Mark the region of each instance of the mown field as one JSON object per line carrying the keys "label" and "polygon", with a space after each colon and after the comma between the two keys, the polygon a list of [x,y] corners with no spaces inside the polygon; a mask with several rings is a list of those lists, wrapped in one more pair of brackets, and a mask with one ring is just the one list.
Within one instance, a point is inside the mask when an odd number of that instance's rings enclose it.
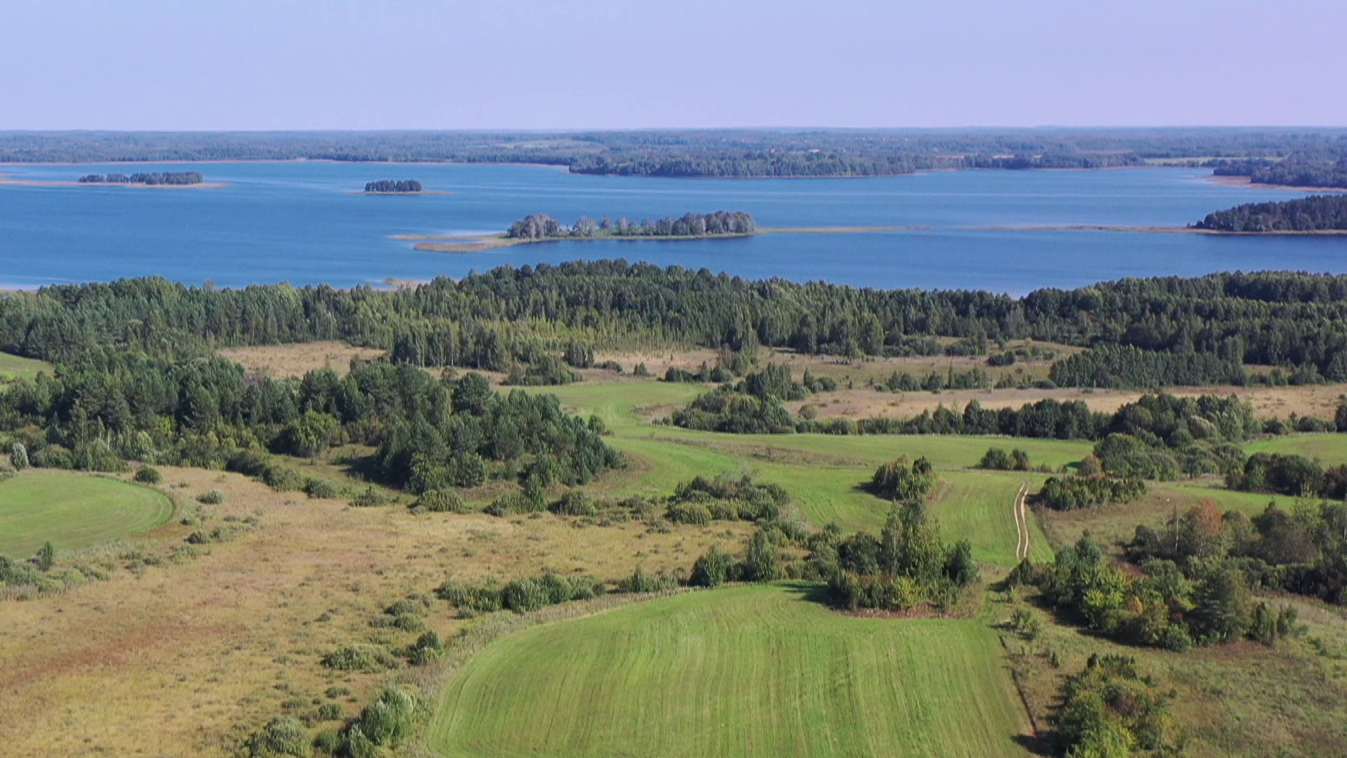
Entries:
{"label": "mown field", "polygon": [[24,378],[31,378],[42,372],[52,373],[53,369],[51,365],[43,361],[26,358],[6,353],[0,352],[0,381]]}
{"label": "mown field", "polygon": [[142,532],[165,522],[172,515],[173,506],[165,495],[148,488],[112,479],[61,471],[29,470],[0,483],[0,554],[12,557],[25,557],[33,554],[48,540],[59,550],[77,549]]}
{"label": "mown field", "polygon": [[445,686],[429,733],[428,746],[439,756],[543,757],[608,756],[951,756],[985,757],[1028,755],[1021,743],[1029,728],[993,630],[981,621],[861,619],[840,615],[809,599],[811,585],[741,587],[685,594],[641,603],[591,617],[536,627],[496,641],[471,658]]}
{"label": "mown field", "polygon": [[1263,452],[1288,454],[1292,453],[1318,459],[1326,466],[1333,466],[1347,464],[1347,434],[1325,433],[1321,434],[1301,434],[1256,441],[1245,446],[1246,451],[1250,453]]}

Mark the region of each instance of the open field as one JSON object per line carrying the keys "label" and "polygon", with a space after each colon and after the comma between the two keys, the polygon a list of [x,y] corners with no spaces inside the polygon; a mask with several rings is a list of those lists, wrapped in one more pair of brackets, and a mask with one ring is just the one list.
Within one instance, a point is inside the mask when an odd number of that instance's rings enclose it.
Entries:
{"label": "open field", "polygon": [[[306,705],[332,685],[349,686],[354,695],[337,701],[349,717],[365,702],[381,675],[329,671],[317,665],[320,658],[338,646],[360,641],[408,645],[416,635],[370,626],[383,607],[410,593],[427,593],[448,576],[467,582],[535,576],[548,568],[566,575],[582,571],[608,581],[630,574],[638,564],[650,571],[685,569],[711,545],[737,551],[751,526],[721,522],[705,528],[681,526],[659,534],[638,521],[591,528],[550,515],[504,519],[482,515],[410,514],[405,507],[351,508],[344,501],[310,500],[301,493],[278,493],[235,474],[163,467],[165,483],[191,497],[214,488],[226,494],[224,504],[200,508],[217,526],[223,518],[258,517],[260,526],[231,541],[203,546],[199,559],[135,571],[122,571],[62,595],[0,605],[0,689],[7,707],[0,709],[0,734],[6,735],[6,756],[78,755],[234,756],[240,738],[283,710],[282,703],[299,697]],[[173,522],[156,529],[137,543],[151,552],[180,544],[193,528]],[[436,602],[426,614],[429,625],[448,638],[463,624],[446,604]]]}
{"label": "open field", "polygon": [[1325,466],[1333,466],[1347,464],[1347,434],[1325,433],[1323,434],[1302,434],[1279,437],[1256,441],[1245,446],[1246,451],[1251,454],[1258,452],[1283,453],[1294,453],[1317,459]]}
{"label": "open field", "polygon": [[347,373],[351,359],[369,360],[383,356],[384,350],[356,347],[337,341],[324,341],[307,343],[220,349],[217,354],[242,364],[248,372],[268,375],[277,378],[303,376],[307,371],[329,368],[341,374]]}
{"label": "open field", "polygon": [[174,511],[167,496],[148,488],[108,478],[62,471],[29,470],[0,483],[0,554],[15,558],[31,556],[48,540],[59,550],[77,549],[144,532],[167,521]]}
{"label": "open field", "polygon": [[44,361],[36,360],[0,352],[0,380],[32,378],[41,372],[52,373],[54,368]]}
{"label": "open field", "polygon": [[640,603],[590,617],[532,628],[490,644],[470,660],[444,688],[427,741],[435,754],[446,756],[799,756],[1012,756],[1029,754],[1017,740],[1029,730],[993,630],[978,620],[897,621],[843,617],[803,597],[817,590],[809,585],[739,587],[691,593]]}

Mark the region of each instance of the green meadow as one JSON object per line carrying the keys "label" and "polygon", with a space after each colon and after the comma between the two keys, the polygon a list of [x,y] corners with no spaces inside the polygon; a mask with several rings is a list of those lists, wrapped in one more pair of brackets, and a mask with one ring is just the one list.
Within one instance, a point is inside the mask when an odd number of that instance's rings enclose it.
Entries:
{"label": "green meadow", "polygon": [[467,758],[653,756],[707,758],[801,756],[985,757],[1029,755],[1019,738],[1030,730],[993,628],[981,620],[893,620],[857,618],[836,613],[811,599],[816,585],[741,586],[682,594],[621,607],[593,616],[534,627],[494,641],[470,658],[443,688],[426,741],[435,755]]}
{"label": "green meadow", "polygon": [[0,555],[21,558],[34,554],[48,540],[59,550],[77,549],[142,532],[165,522],[172,516],[173,506],[166,496],[152,489],[108,478],[62,471],[29,470],[0,483]]}

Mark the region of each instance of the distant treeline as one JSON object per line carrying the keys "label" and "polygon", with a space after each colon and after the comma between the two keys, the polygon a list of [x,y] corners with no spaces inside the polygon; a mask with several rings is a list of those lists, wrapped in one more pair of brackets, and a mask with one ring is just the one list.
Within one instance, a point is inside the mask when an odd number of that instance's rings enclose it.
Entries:
{"label": "distant treeline", "polygon": [[203,175],[198,172],[157,172],[155,173],[137,173],[129,175],[119,173],[97,174],[83,175],[78,181],[82,183],[144,184],[149,185],[184,185],[199,184],[203,182]]}
{"label": "distant treeline", "polygon": [[738,352],[764,346],[851,357],[908,354],[914,337],[951,337],[990,341],[1030,339],[1093,347],[1056,365],[1052,380],[1060,385],[1148,388],[1168,384],[1235,384],[1255,381],[1240,365],[1275,365],[1268,382],[1347,381],[1347,277],[1281,272],[1215,274],[1198,278],[1129,279],[1070,290],[1043,289],[1018,298],[984,292],[859,289],[817,282],[753,281],[710,272],[609,260],[497,269],[455,281],[443,278],[403,292],[272,285],[229,290],[190,288],[161,279],[124,280],[106,284],[64,285],[0,297],[0,351],[61,362],[97,347],[123,347],[157,355],[230,346],[336,339],[390,350],[394,361],[423,366],[456,366],[506,371],[572,344],[701,346]]}
{"label": "distant treeline", "polygon": [[421,182],[414,180],[380,180],[366,183],[364,191],[368,193],[414,193],[424,191]]}
{"label": "distant treeline", "polygon": [[1215,166],[1214,174],[1220,176],[1249,176],[1252,183],[1300,187],[1337,188],[1347,188],[1347,151],[1338,156],[1319,154],[1295,154],[1282,161],[1252,160],[1230,161]]}
{"label": "distant treeline", "polygon": [[1302,232],[1347,230],[1347,195],[1321,195],[1288,201],[1244,204],[1233,208],[1212,213],[1196,224],[1195,228],[1229,232]]}
{"label": "distant treeline", "polygon": [[748,213],[740,211],[730,212],[719,211],[706,214],[688,213],[679,218],[665,218],[655,221],[644,219],[635,225],[623,216],[615,222],[605,215],[597,222],[588,217],[582,217],[572,226],[568,227],[545,214],[530,215],[512,224],[507,233],[508,238],[525,240],[609,237],[697,237],[711,235],[741,235],[754,233],[755,227],[754,220]]}
{"label": "distant treeline", "polygon": [[1148,158],[1227,160],[1281,158],[1294,154],[1333,154],[1347,151],[1347,131],[1330,129],[1172,129],[844,130],[717,130],[547,133],[391,132],[158,133],[138,132],[0,133],[0,162],[74,162],[317,159],[368,162],[470,162],[537,163],[566,166],[575,173],[681,177],[874,176],[904,174],[926,169],[998,168],[1003,169],[1074,168],[1138,165]]}

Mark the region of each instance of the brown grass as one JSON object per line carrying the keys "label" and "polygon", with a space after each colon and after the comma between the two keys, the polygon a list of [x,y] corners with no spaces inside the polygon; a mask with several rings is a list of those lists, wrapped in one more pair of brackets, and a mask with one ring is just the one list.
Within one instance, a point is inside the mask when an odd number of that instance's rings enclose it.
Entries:
{"label": "brown grass", "polygon": [[[616,580],[641,564],[649,570],[685,568],[711,543],[729,549],[743,541],[748,525],[721,523],[708,528],[682,527],[658,535],[639,522],[585,529],[557,516],[503,519],[482,515],[412,514],[402,507],[355,509],[340,501],[309,500],[299,493],[278,493],[234,474],[164,467],[166,483],[187,483],[184,493],[224,490],[227,502],[214,508],[216,524],[223,515],[260,515],[261,527],[230,542],[206,546],[202,557],[185,563],[119,573],[62,595],[0,605],[0,691],[6,695],[0,726],[8,756],[86,755],[223,756],[294,696],[310,701],[334,683],[350,685],[358,696],[344,707],[351,715],[379,676],[331,672],[317,665],[320,657],[340,645],[371,640],[407,645],[416,635],[372,628],[369,623],[387,604],[407,594],[428,592],[449,576],[468,582],[537,574],[546,569]],[[147,536],[151,550],[181,543],[190,528],[172,522]],[[443,636],[451,636],[461,626],[447,605],[436,600],[428,620]]]}
{"label": "brown grass", "polygon": [[356,347],[337,341],[320,341],[316,342],[250,347],[228,348],[217,351],[220,355],[243,365],[248,372],[280,378],[301,376],[308,371],[328,367],[341,374],[347,373],[351,359],[355,358],[370,360],[384,355],[384,350]]}

